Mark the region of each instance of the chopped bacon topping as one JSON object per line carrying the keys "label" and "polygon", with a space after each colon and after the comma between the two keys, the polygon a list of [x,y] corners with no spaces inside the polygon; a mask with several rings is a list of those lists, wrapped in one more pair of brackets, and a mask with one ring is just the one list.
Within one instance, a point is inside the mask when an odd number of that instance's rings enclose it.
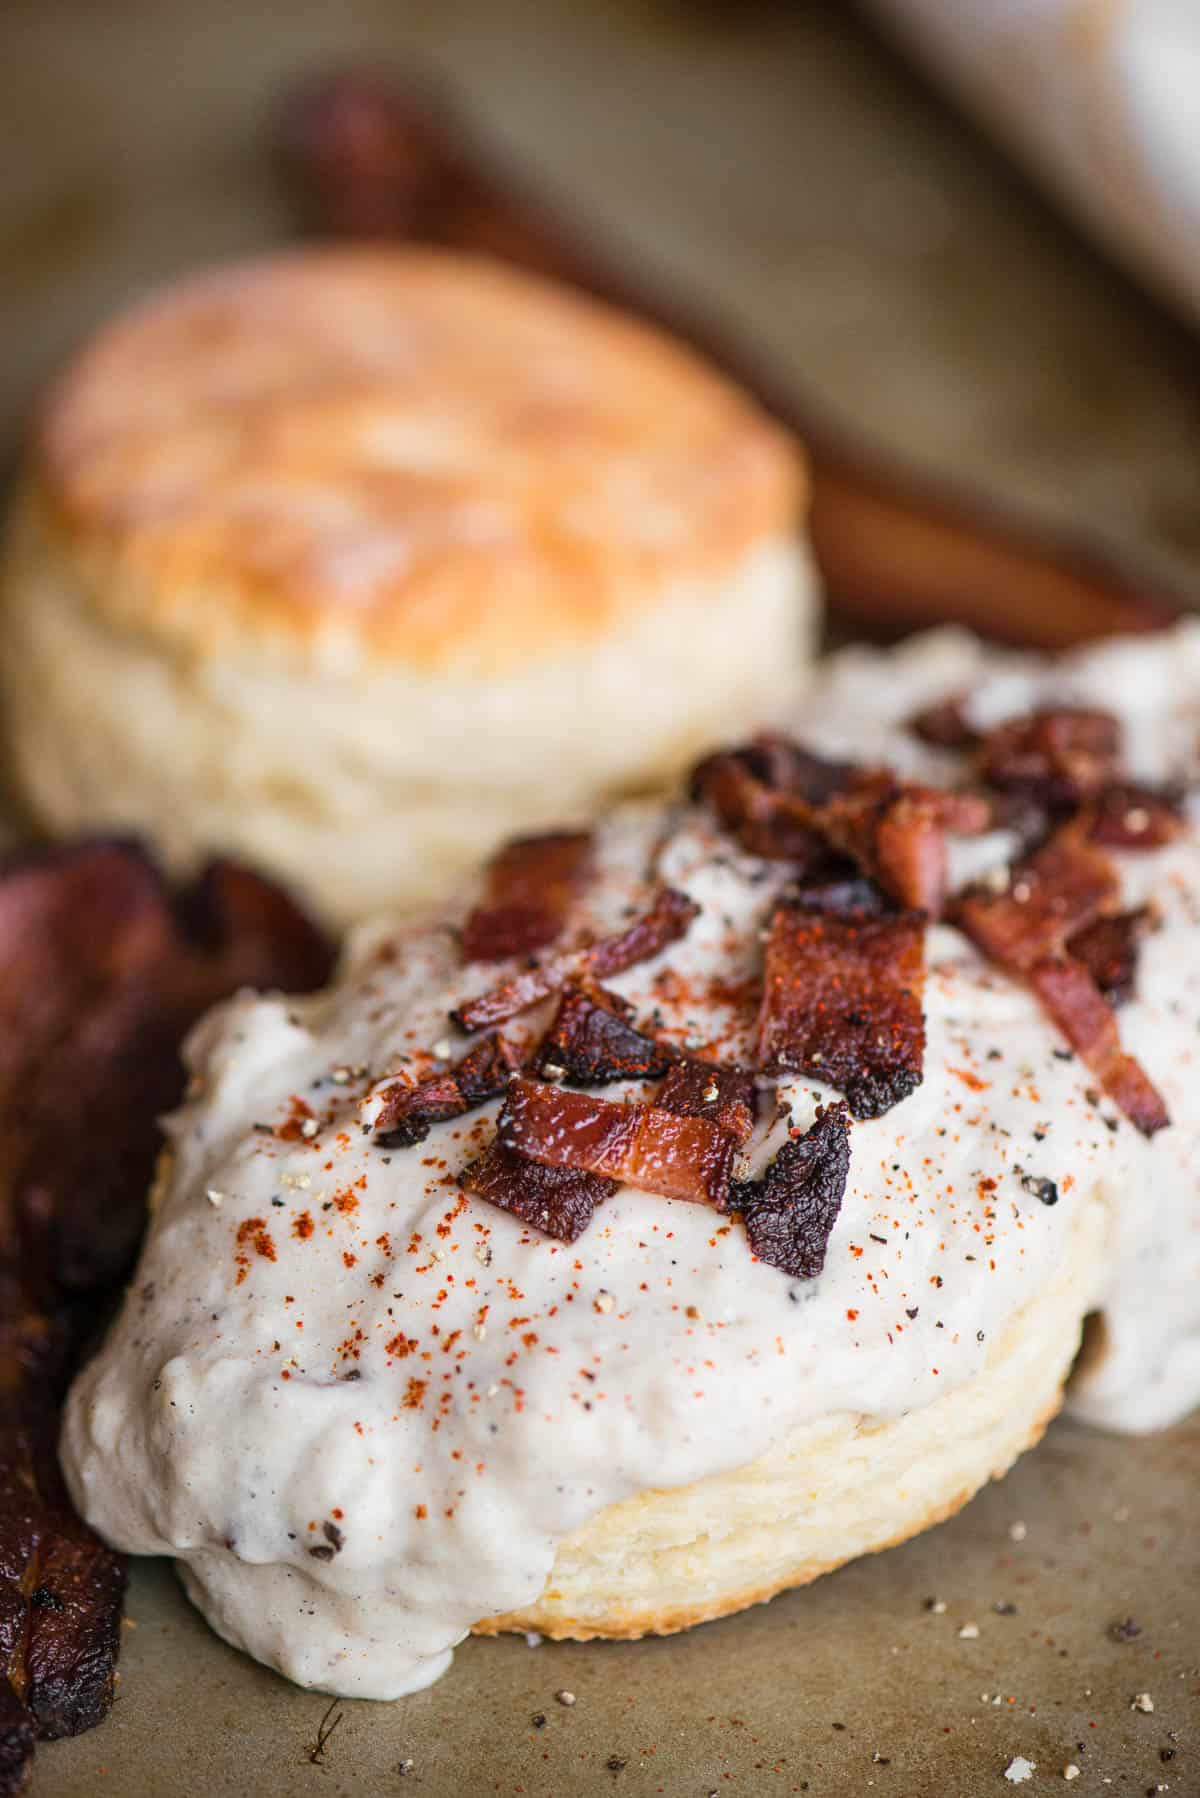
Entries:
{"label": "chopped bacon topping", "polygon": [[554,1020],[539,1047],[533,1065],[535,1072],[547,1079],[564,1077],[579,1085],[597,1085],[617,1080],[656,1078],[667,1070],[676,1051],[639,1032],[628,1020],[631,1008],[617,995],[598,987],[569,986],[562,994]]}
{"label": "chopped bacon topping", "polygon": [[1170,1122],[1164,1102],[1140,1064],[1122,1050],[1116,1019],[1088,969],[1073,957],[1064,955],[1039,962],[1030,972],[1030,982],[1046,1010],[1112,1100],[1143,1134],[1150,1136]]}
{"label": "chopped bacon topping", "polygon": [[815,865],[825,857],[825,845],[811,825],[811,803],[791,792],[773,787],[755,769],[757,759],[752,749],[718,752],[697,766],[692,777],[692,796],[708,805],[746,851],[769,860],[792,860],[805,868]]}
{"label": "chopped bacon topping", "polygon": [[591,860],[592,836],[587,832],[552,832],[513,840],[500,849],[488,868],[486,898],[469,915],[462,936],[462,950],[465,961],[497,961],[538,951],[557,939],[564,927],[570,906],[581,885]]}
{"label": "chopped bacon topping", "polygon": [[812,1279],[823,1271],[828,1242],[842,1204],[850,1163],[850,1144],[846,1105],[839,1104],[821,1111],[809,1132],[786,1142],[760,1181],[734,1183],[730,1205],[741,1211],[751,1248],[759,1259],[798,1279]]}
{"label": "chopped bacon topping", "polygon": [[943,699],[923,708],[909,720],[908,728],[912,733],[931,746],[951,750],[963,750],[973,747],[978,740],[978,733],[967,718],[964,699],[961,695]]}
{"label": "chopped bacon topping", "polygon": [[[994,894],[975,889],[960,901],[957,921],[982,951],[1010,971],[1027,977],[1046,1011],[1116,1103],[1147,1135],[1168,1122],[1164,1104],[1138,1062],[1122,1052],[1116,1021],[1091,969],[1112,937],[1090,934],[1099,920],[1117,923],[1108,917],[1119,896],[1119,881],[1107,856],[1086,839],[1089,821],[1086,815],[1059,829],[1037,853],[1014,869],[1006,890]],[[1081,947],[1089,965],[1067,950]]]}
{"label": "chopped bacon topping", "polygon": [[901,781],[887,770],[857,769],[848,764],[823,761],[785,738],[772,736],[740,749],[720,752],[701,763],[692,776],[692,795],[708,803],[748,850],[770,859],[796,859],[806,871],[822,862],[821,844],[848,857],[902,905],[937,913],[944,899],[946,879],[945,832],[973,833],[988,827],[991,805],[976,795],[948,792]]}
{"label": "chopped bacon topping", "polygon": [[457,1062],[410,1085],[400,1081],[385,1091],[385,1102],[374,1123],[376,1140],[385,1146],[410,1146],[425,1139],[434,1124],[463,1115],[500,1094],[520,1062],[520,1051],[497,1033],[485,1037]]}
{"label": "chopped bacon topping", "polygon": [[624,1105],[518,1077],[511,1083],[498,1124],[498,1139],[504,1146],[545,1165],[602,1175],[662,1196],[725,1208],[738,1141],[728,1130],[704,1117],[677,1113],[652,1105]]}
{"label": "chopped bacon topping", "polygon": [[757,1094],[753,1075],[747,1071],[684,1058],[674,1064],[656,1093],[654,1102],[657,1107],[680,1114],[707,1118],[729,1132],[740,1146],[747,1140],[753,1128],[757,1110]]}
{"label": "chopped bacon topping", "polygon": [[1115,779],[1119,771],[1121,732],[1118,720],[1109,713],[1085,708],[1064,706],[1044,709],[1007,721],[985,734],[980,755],[981,774],[989,784],[1006,790],[1030,793],[1051,807],[1071,807],[1090,799]]}
{"label": "chopped bacon topping", "polygon": [[792,738],[778,732],[762,732],[757,735],[748,751],[763,779],[774,788],[792,793],[814,805],[822,805],[852,782],[859,772],[856,764],[823,756],[808,749]]}
{"label": "chopped bacon topping", "polygon": [[488,1028],[534,1006],[561,988],[569,979],[606,979],[654,956],[683,936],[700,909],[686,894],[669,887],[659,888],[649,909],[621,931],[586,946],[552,956],[547,961],[521,971],[450,1012],[451,1021],[466,1033]]}
{"label": "chopped bacon topping", "polygon": [[1092,841],[1110,847],[1131,850],[1149,850],[1163,847],[1181,834],[1184,824],[1178,795],[1167,791],[1124,785],[1108,788],[1100,795],[1091,811],[1089,833]]}
{"label": "chopped bacon topping", "polygon": [[1015,865],[1004,889],[994,892],[978,886],[962,897],[957,908],[957,919],[965,932],[985,954],[1011,970],[1026,971],[1036,962],[1059,953],[1067,941],[1115,904],[1120,886],[1108,857],[1087,842],[1079,826],[1074,822],[1058,830],[1033,856]]}
{"label": "chopped bacon topping", "polygon": [[544,1165],[518,1153],[497,1138],[462,1174],[462,1185],[547,1235],[569,1243],[577,1239],[589,1225],[597,1205],[617,1190],[618,1181],[573,1168]]}
{"label": "chopped bacon topping", "polygon": [[937,916],[944,903],[947,878],[946,833],[974,834],[988,827],[992,813],[988,803],[976,795],[944,791],[898,781],[887,770],[864,775],[853,787],[833,798],[816,816],[816,825],[833,846],[848,856],[902,906]]}
{"label": "chopped bacon topping", "polygon": [[925,1036],[922,1000],[924,977],[924,920],[916,913],[901,913],[881,917],[824,914],[780,905],[774,914],[767,943],[763,997],[757,1025],[757,1062],[766,1073],[805,1073],[842,1091],[856,1117],[878,1117],[909,1095],[922,1080]]}
{"label": "chopped bacon topping", "polygon": [[708,805],[748,852],[767,859],[796,861],[803,867],[814,866],[827,858],[826,844],[814,820],[814,811],[852,782],[859,773],[853,764],[821,757],[780,733],[762,733],[749,744],[716,752],[696,766],[689,785],[693,799]]}
{"label": "chopped bacon topping", "polygon": [[1070,955],[1085,966],[1107,1001],[1115,1007],[1131,997],[1134,989],[1139,945],[1153,925],[1153,914],[1147,906],[1136,910],[1100,918],[1073,936],[1066,945]]}

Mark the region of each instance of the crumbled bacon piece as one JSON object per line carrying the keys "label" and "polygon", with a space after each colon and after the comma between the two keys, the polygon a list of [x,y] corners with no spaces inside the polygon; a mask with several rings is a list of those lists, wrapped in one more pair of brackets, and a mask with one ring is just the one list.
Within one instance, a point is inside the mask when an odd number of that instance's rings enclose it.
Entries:
{"label": "crumbled bacon piece", "polygon": [[915,912],[879,916],[825,914],[780,905],[772,919],[766,952],[763,997],[757,1024],[756,1056],[759,1067],[769,1074],[805,1073],[842,1091],[856,1117],[877,1117],[908,1096],[922,1080],[925,1036],[922,997],[924,978],[924,920]]}
{"label": "crumbled bacon piece", "polygon": [[1118,775],[1122,733],[1117,719],[1108,713],[1088,708],[1064,706],[1044,709],[1007,721],[985,734],[980,753],[981,774],[988,783],[999,788],[1030,793],[1052,808],[1078,805],[1098,793]]}
{"label": "crumbled bacon piece", "polygon": [[599,987],[568,986],[562,994],[554,1020],[538,1048],[533,1065],[534,1071],[545,1078],[564,1077],[579,1085],[597,1085],[624,1079],[650,1079],[665,1073],[676,1051],[639,1032],[628,1020],[631,1008],[619,996]]}
{"label": "crumbled bacon piece", "polygon": [[1057,831],[1033,856],[1015,865],[1004,889],[995,892],[979,886],[965,894],[957,906],[957,922],[983,952],[1010,969],[1026,972],[1034,963],[1060,952],[1069,939],[1116,903],[1120,886],[1108,857],[1087,842],[1083,831],[1073,822]]}
{"label": "crumbled bacon piece", "polygon": [[451,1021],[466,1033],[489,1027],[532,1007],[561,988],[569,980],[606,979],[654,956],[684,935],[700,908],[686,894],[669,887],[659,888],[649,909],[621,931],[577,949],[554,955],[542,963],[522,970],[450,1012]]}
{"label": "crumbled bacon piece", "polygon": [[464,1115],[502,1092],[510,1076],[520,1064],[520,1051],[496,1032],[479,1041],[461,1060],[410,1085],[401,1080],[385,1090],[385,1102],[374,1123],[376,1141],[385,1146],[410,1146],[424,1140],[433,1124]]}
{"label": "crumbled bacon piece", "polygon": [[783,733],[766,731],[757,734],[748,751],[763,779],[772,787],[793,793],[814,805],[824,804],[836,793],[841,791],[855,779],[859,771],[856,764],[818,754]]}
{"label": "crumbled bacon piece", "polygon": [[845,854],[902,906],[937,916],[944,904],[947,876],[946,833],[974,834],[987,827],[991,817],[990,805],[976,795],[950,792],[899,781],[886,770],[866,775],[823,807],[814,821],[830,843]]}
{"label": "crumbled bacon piece", "polygon": [[747,852],[769,860],[791,860],[806,868],[816,865],[825,855],[824,842],[811,826],[809,802],[788,792],[774,789],[755,771],[750,751],[730,751],[713,754],[698,766],[692,777],[692,795],[709,806]]}
{"label": "crumbled bacon piece", "polygon": [[1125,785],[1108,788],[1100,794],[1089,814],[1089,834],[1092,841],[1109,847],[1131,850],[1157,849],[1176,839],[1185,827],[1178,795],[1169,791]]}
{"label": "crumbled bacon piece", "polygon": [[488,865],[486,897],[469,915],[462,933],[462,951],[465,961],[496,961],[534,952],[556,940],[565,926],[570,906],[581,886],[592,857],[592,833],[558,831],[516,839],[503,846]]}
{"label": "crumbled bacon piece", "polygon": [[1030,971],[1029,980],[1047,1012],[1117,1106],[1147,1137],[1171,1122],[1164,1102],[1138,1061],[1123,1051],[1115,1017],[1087,968],[1069,955],[1042,960]]}
{"label": "crumbled bacon piece", "polygon": [[1067,944],[1068,953],[1085,966],[1100,990],[1111,1005],[1119,1005],[1131,997],[1134,989],[1139,945],[1153,925],[1153,914],[1147,906],[1136,910],[1099,918],[1072,937]]}
{"label": "crumbled bacon piece", "polygon": [[751,1248],[759,1259],[798,1279],[812,1279],[823,1271],[828,1243],[842,1203],[850,1165],[850,1144],[846,1105],[840,1104],[824,1109],[808,1132],[786,1142],[760,1180],[734,1183],[730,1205],[741,1211]]}
{"label": "crumbled bacon piece", "polygon": [[597,1205],[617,1190],[617,1180],[569,1167],[543,1165],[513,1150],[498,1138],[463,1172],[463,1186],[549,1236],[568,1243],[576,1240],[589,1225]]}
{"label": "crumbled bacon piece", "polygon": [[747,1071],[690,1059],[681,1059],[674,1064],[655,1094],[654,1103],[657,1107],[683,1115],[691,1115],[708,1118],[734,1136],[739,1146],[745,1143],[753,1128],[757,1109],[757,1094],[753,1075]]}
{"label": "crumbled bacon piece", "polygon": [[826,847],[812,813],[856,779],[858,771],[853,764],[821,757],[780,733],[763,733],[748,744],[719,751],[701,761],[693,771],[689,788],[694,799],[709,806],[747,851],[767,859],[796,861],[807,869],[826,859]]}
{"label": "crumbled bacon piece", "polygon": [[738,1141],[729,1131],[705,1117],[675,1113],[653,1105],[624,1105],[518,1077],[511,1083],[498,1124],[498,1138],[505,1146],[543,1164],[606,1176],[662,1196],[725,1208]]}
{"label": "crumbled bacon piece", "polygon": [[978,740],[978,733],[968,720],[963,696],[952,696],[933,703],[919,711],[909,720],[908,729],[921,740],[934,747],[952,750],[964,750],[972,747]]}
{"label": "crumbled bacon piece", "polygon": [[783,737],[769,736],[736,750],[720,752],[699,764],[692,777],[692,794],[710,805],[746,848],[766,858],[797,860],[806,872],[825,860],[821,845],[847,856],[902,905],[937,913],[944,899],[946,872],[945,832],[974,833],[989,825],[990,804],[976,795],[949,792],[900,781],[890,771],[824,761]]}

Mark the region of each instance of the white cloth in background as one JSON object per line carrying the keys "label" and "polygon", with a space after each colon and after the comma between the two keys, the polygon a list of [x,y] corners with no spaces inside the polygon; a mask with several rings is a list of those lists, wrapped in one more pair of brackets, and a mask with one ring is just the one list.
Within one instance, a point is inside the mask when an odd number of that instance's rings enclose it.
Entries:
{"label": "white cloth in background", "polygon": [[1091,230],[1117,252],[1131,269],[1200,325],[1200,0],[868,0],[869,7],[905,46],[1045,182]]}

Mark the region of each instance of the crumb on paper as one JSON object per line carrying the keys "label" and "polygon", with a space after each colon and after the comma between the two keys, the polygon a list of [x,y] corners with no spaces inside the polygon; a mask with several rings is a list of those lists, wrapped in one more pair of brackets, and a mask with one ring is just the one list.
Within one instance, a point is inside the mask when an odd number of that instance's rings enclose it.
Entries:
{"label": "crumb on paper", "polygon": [[1012,1758],[1004,1771],[1004,1778],[1013,1784],[1022,1783],[1030,1779],[1036,1769],[1036,1764],[1019,1755]]}

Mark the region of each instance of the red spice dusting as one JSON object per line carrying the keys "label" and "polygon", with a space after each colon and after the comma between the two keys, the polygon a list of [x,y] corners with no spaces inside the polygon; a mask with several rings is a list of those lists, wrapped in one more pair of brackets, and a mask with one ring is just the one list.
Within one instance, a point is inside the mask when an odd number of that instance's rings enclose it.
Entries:
{"label": "red spice dusting", "polygon": [[413,1409],[421,1408],[429,1382],[413,1377],[409,1379],[404,1397],[402,1401],[404,1408]]}
{"label": "red spice dusting", "polygon": [[314,1222],[309,1211],[305,1210],[294,1219],[291,1228],[293,1236],[300,1240],[308,1240],[314,1233]]}
{"label": "red spice dusting", "polygon": [[848,1320],[853,1322],[857,1320],[859,1314],[858,1310],[848,1308],[846,1314]]}
{"label": "red spice dusting", "polygon": [[386,1354],[395,1358],[405,1358],[417,1348],[419,1339],[406,1337],[403,1332],[398,1332],[385,1346]]}
{"label": "red spice dusting", "polygon": [[977,1093],[989,1090],[991,1083],[982,1079],[967,1069],[963,1069],[950,1066],[947,1070],[961,1081],[972,1091]]}
{"label": "red spice dusting", "polygon": [[418,1504],[415,1508],[415,1518],[422,1521],[427,1518],[427,1507],[423,1504]]}
{"label": "red spice dusting", "polygon": [[331,1203],[342,1214],[351,1214],[357,1210],[359,1201],[348,1186],[339,1190],[332,1195]]}
{"label": "red spice dusting", "polygon": [[302,1127],[305,1121],[314,1118],[313,1110],[304,1099],[297,1095],[292,1095],[288,1103],[289,1107],[286,1119],[276,1130],[276,1136],[282,1140],[288,1141],[307,1140]]}
{"label": "red spice dusting", "polygon": [[236,1237],[239,1252],[235,1256],[235,1262],[239,1269],[236,1284],[241,1285],[248,1276],[250,1266],[249,1246],[260,1257],[274,1262],[277,1258],[274,1242],[267,1229],[264,1218],[254,1217],[243,1221],[238,1227]]}
{"label": "red spice dusting", "polygon": [[342,1258],[344,1264],[347,1269],[353,1268],[357,1263],[357,1256],[350,1252],[344,1250]]}

